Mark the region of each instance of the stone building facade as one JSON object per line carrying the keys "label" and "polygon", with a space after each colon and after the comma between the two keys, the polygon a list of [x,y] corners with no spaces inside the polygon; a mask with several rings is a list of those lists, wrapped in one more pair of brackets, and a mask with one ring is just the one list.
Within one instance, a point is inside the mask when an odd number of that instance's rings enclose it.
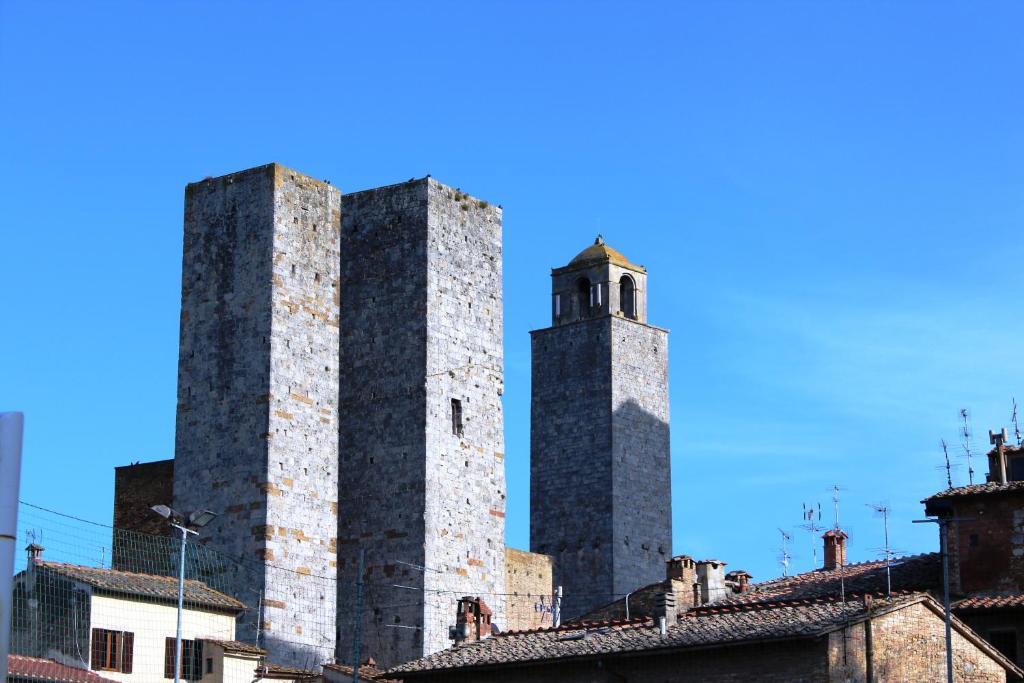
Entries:
{"label": "stone building facade", "polygon": [[[448,632],[459,596],[482,595],[494,612],[496,623],[503,623],[505,589],[503,379],[502,242],[500,208],[429,178],[347,195],[342,198],[340,347],[339,506],[338,613],[353,615],[360,551],[364,558],[363,649],[385,664],[403,661],[448,647]],[[343,659],[351,657],[354,623],[344,618],[338,624],[338,654]]]}
{"label": "stone building facade", "polygon": [[531,550],[555,557],[555,583],[564,587],[563,616],[571,618],[663,577],[665,563],[671,556],[671,513],[667,331],[646,323],[646,272],[599,239],[564,267],[552,270],[552,327],[532,332],[531,476]]}
{"label": "stone building facade", "polygon": [[552,603],[553,591],[553,559],[549,556],[506,547],[505,563],[506,573],[506,622],[500,626],[508,630],[527,630],[553,625]]}
{"label": "stone building facade", "polygon": [[186,188],[174,491],[174,507],[183,512],[206,508],[220,515],[200,532],[201,541],[242,563],[224,566],[230,592],[247,604],[262,606],[262,624],[256,610],[247,611],[238,636],[253,641],[259,629],[268,650],[282,663],[322,661],[334,655],[333,629],[336,599],[327,581],[284,581],[268,565],[255,579],[253,568],[264,562],[299,577],[333,578],[336,572],[338,420],[338,333],[340,190],[276,164],[191,184]]}

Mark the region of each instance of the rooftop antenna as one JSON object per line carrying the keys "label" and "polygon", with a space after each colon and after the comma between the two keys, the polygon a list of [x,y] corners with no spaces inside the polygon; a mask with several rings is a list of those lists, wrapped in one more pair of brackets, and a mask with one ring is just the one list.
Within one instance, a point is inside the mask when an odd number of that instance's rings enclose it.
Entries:
{"label": "rooftop antenna", "polygon": [[1018,447],[1022,446],[1022,435],[1018,421],[1017,410],[1017,405],[1014,397],[1012,400],[1012,423],[1014,427],[1015,437]]}
{"label": "rooftop antenna", "polygon": [[780,563],[783,569],[783,576],[788,576],[788,569],[790,562],[790,556],[788,552],[788,544],[792,539],[791,535],[781,528],[777,529],[780,533],[782,538],[782,550],[780,558]]}
{"label": "rooftop antenna", "polygon": [[807,530],[811,542],[812,552],[812,569],[818,568],[817,552],[818,544],[817,533],[828,528],[818,523],[822,520],[821,503],[811,504],[804,503],[802,519],[804,523],[800,525],[802,529]]}
{"label": "rooftop antenna", "polygon": [[973,480],[974,472],[972,464],[972,455],[970,446],[971,434],[969,422],[969,411],[965,408],[961,408],[960,413],[963,423],[960,433],[965,456],[967,461],[968,468],[969,484],[973,485]]}
{"label": "rooftop antenna", "polygon": [[[841,488],[837,483],[832,486],[832,495],[835,517],[834,530],[841,533],[839,510],[840,494]],[[844,561],[839,564],[840,576],[840,584],[841,600],[844,606],[846,605],[845,586],[845,557]]]}
{"label": "rooftop antenna", "polygon": [[832,498],[834,506],[834,529],[839,531],[840,527],[839,505],[840,499],[840,492],[841,488],[838,484],[834,484],[832,488]]}
{"label": "rooftop antenna", "polygon": [[891,599],[891,558],[892,552],[889,545],[888,532],[888,517],[890,509],[887,505],[881,504],[868,504],[869,507],[882,516],[883,520],[884,538],[885,545],[884,548],[884,553],[886,565],[887,593],[886,595],[887,599]]}
{"label": "rooftop antenna", "polygon": [[944,439],[939,439],[944,453],[945,462],[944,466],[939,466],[940,469],[945,469],[947,481],[947,488],[952,489],[953,485],[951,477],[951,472],[954,466],[951,464],[948,450],[948,446]]}

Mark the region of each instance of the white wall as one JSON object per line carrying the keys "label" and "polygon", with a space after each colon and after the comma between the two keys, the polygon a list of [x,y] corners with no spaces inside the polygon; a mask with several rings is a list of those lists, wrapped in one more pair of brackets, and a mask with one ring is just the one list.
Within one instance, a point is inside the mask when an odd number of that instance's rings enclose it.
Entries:
{"label": "white wall", "polygon": [[[100,674],[115,681],[126,681],[156,683],[164,680],[165,639],[176,635],[177,613],[176,606],[116,597],[92,595],[90,634],[93,627],[134,633],[133,669],[131,674],[104,671]],[[182,637],[186,639],[207,638],[223,640],[234,640],[236,616],[187,608],[183,612],[183,624]]]}

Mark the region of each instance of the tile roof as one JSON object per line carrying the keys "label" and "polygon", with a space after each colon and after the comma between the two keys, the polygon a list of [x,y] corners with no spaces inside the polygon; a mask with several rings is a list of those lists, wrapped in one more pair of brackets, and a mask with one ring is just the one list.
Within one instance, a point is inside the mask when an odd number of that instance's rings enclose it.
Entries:
{"label": "tile roof", "polygon": [[[749,585],[747,592],[731,595],[708,606],[716,606],[839,596],[843,590],[849,595],[858,594],[884,595],[887,589],[886,560],[868,562],[849,564],[833,570],[822,569]],[[896,593],[942,589],[941,557],[938,552],[897,558],[890,560],[891,589]]]}
{"label": "tile roof", "polygon": [[52,660],[18,655],[8,655],[8,677],[38,681],[65,683],[112,683],[112,679],[105,678],[90,671],[76,668],[60,664]]}
{"label": "tile roof", "polygon": [[[374,682],[375,683],[398,683],[399,679],[392,679],[387,677],[385,670],[379,668],[373,663],[362,663],[359,668],[360,679]],[[340,664],[328,663],[323,665],[324,670],[334,671],[346,676],[352,676],[353,672],[353,667],[345,664]]]}
{"label": "tile roof", "polygon": [[228,640],[220,640],[204,638],[204,642],[210,643],[222,647],[226,653],[232,653],[256,655],[265,655],[266,651],[252,644],[240,641]]}
{"label": "tile roof", "polygon": [[[32,571],[47,571],[91,586],[103,592],[163,600],[177,601],[178,581],[176,577],[137,573],[67,564],[49,561],[36,561]],[[197,580],[185,580],[184,597],[187,604],[205,607],[240,611],[245,609],[245,605],[232,597],[208,587],[205,583]]]}
{"label": "tile roof", "polygon": [[256,680],[267,679],[275,679],[321,681],[320,675],[317,672],[306,669],[270,663],[265,663],[257,668],[256,675]]}
{"label": "tile roof", "polygon": [[994,482],[990,482],[950,488],[928,497],[921,501],[923,503],[936,500],[969,496],[1024,491],[1024,481],[1010,481],[1005,484]]}
{"label": "tile roof", "polygon": [[1013,595],[985,596],[970,597],[956,602],[951,605],[952,609],[958,612],[981,610],[1010,609],[1019,609],[1024,608],[1024,594],[1017,594]]}
{"label": "tile roof", "polygon": [[[506,632],[478,642],[445,650],[425,658],[397,666],[389,671],[390,675],[484,666],[521,664],[559,659],[635,653],[646,651],[712,647],[749,642],[814,638],[844,627],[851,621],[867,614],[862,602],[841,603],[834,600],[802,600],[798,601],[734,605],[724,608],[714,605],[686,612],[662,637],[652,620],[579,624],[522,632]],[[922,593],[888,602],[875,602],[881,610],[884,606],[895,609],[930,598]]]}

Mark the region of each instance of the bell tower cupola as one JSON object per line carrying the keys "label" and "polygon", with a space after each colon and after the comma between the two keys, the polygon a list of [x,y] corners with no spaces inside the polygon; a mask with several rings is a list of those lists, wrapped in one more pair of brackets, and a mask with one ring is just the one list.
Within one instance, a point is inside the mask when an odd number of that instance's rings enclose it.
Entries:
{"label": "bell tower cupola", "polygon": [[552,325],[556,326],[591,318],[612,315],[646,323],[646,269],[630,262],[623,254],[606,244],[602,236],[598,235],[593,244],[582,251],[565,266],[552,270]]}

